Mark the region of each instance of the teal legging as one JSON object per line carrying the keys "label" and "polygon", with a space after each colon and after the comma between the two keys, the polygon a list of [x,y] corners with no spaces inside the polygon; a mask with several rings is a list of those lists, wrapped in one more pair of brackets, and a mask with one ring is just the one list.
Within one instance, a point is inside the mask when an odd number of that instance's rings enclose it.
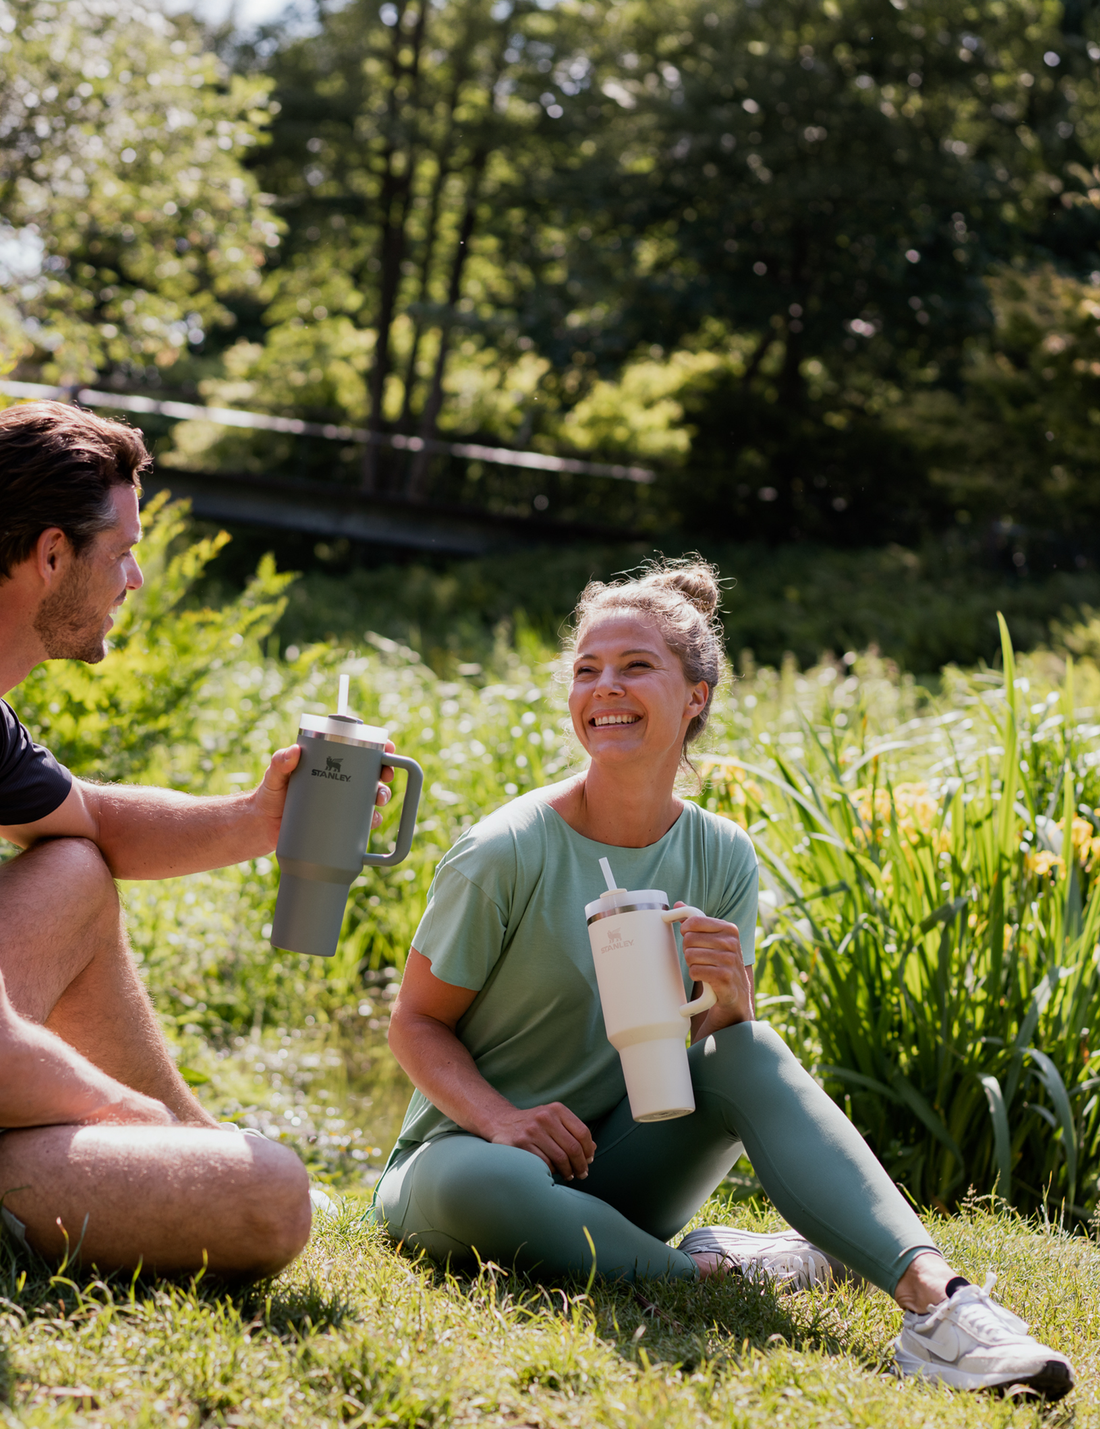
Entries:
{"label": "teal legging", "polygon": [[687,1223],[726,1176],[744,1146],[765,1192],[788,1223],[827,1253],[891,1294],[911,1260],[923,1250],[937,1250],[928,1233],[857,1131],[766,1024],[751,1022],[728,1027],[692,1047],[688,1053],[697,1108],[692,1116],[651,1124],[634,1123],[625,1099],[591,1129],[598,1150],[585,1181],[565,1184],[534,1153],[455,1132],[405,1151],[387,1170],[378,1186],[374,1212],[393,1239],[426,1251],[434,1260],[468,1264],[477,1256],[551,1277],[591,1272],[594,1246],[596,1271],[607,1278],[662,1277],[694,1279],[698,1272],[692,1257],[664,1243]]}

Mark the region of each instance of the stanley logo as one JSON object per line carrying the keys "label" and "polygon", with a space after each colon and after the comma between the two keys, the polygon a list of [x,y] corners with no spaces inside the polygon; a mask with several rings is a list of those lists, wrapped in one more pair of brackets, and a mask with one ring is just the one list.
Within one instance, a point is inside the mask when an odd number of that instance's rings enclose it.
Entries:
{"label": "stanley logo", "polygon": [[623,941],[619,929],[609,929],[606,934],[608,942],[599,949],[603,953],[622,950],[633,946],[634,939]]}
{"label": "stanley logo", "polygon": [[313,777],[322,777],[341,782],[350,782],[352,776],[342,774],[341,769],[343,758],[335,758],[327,756],[325,769],[316,768],[311,771]]}

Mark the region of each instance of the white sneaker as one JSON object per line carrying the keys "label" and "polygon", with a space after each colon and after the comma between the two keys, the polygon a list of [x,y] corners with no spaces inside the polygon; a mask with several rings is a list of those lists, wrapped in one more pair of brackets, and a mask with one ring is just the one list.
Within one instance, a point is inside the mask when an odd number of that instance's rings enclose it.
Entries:
{"label": "white sneaker", "polygon": [[1028,1325],[989,1297],[997,1276],[987,1273],[985,1287],[966,1285],[924,1316],[906,1312],[902,1331],[894,1343],[897,1368],[902,1375],[917,1374],[962,1389],[1029,1387],[1050,1401],[1062,1398],[1074,1386],[1074,1371],[1065,1357],[1043,1345],[1028,1333]]}
{"label": "white sneaker", "polygon": [[309,1193],[312,1210],[315,1218],[331,1221],[337,1219],[339,1214],[337,1204],[326,1192],[316,1185],[311,1185]]}
{"label": "white sneaker", "polygon": [[726,1226],[713,1226],[694,1230],[684,1237],[678,1248],[688,1254],[718,1254],[727,1270],[736,1271],[751,1281],[770,1281],[778,1288],[789,1291],[801,1290],[829,1283],[834,1274],[843,1274],[843,1268],[793,1230],[769,1234],[755,1233]]}

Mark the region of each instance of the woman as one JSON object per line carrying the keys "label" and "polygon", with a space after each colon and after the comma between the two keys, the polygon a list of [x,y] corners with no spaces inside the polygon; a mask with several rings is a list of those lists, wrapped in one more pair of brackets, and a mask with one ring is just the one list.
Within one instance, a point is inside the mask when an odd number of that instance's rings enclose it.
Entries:
{"label": "woman", "polygon": [[[750,839],[739,827],[678,798],[673,789],[687,746],[704,728],[723,666],[714,572],[699,564],[656,567],[637,580],[588,586],[576,608],[569,706],[574,729],[590,760],[584,773],[516,799],[467,832],[440,863],[391,1017],[390,1046],[417,1088],[376,1196],[375,1213],[394,1239],[440,1260],[486,1258],[553,1277],[595,1269],[604,1276],[696,1279],[734,1267],[812,1280],[827,1275],[828,1256],[892,1294],[906,1313],[896,1348],[899,1368],[970,1388],[1023,1382],[1056,1399],[1074,1383],[1069,1362],[1027,1335],[1025,1325],[955,1273],[856,1130],[752,1009],[757,866]],[[607,857],[624,888],[660,888],[707,913],[681,923],[686,985],[709,983],[718,1001],[692,1022],[689,1058],[697,1107],[692,1116],[644,1125],[631,1120],[618,1056],[605,1037],[583,907],[603,890],[598,858]],[[766,1194],[800,1235],[758,1239],[722,1226],[691,1233],[675,1250],[667,1244],[714,1191],[741,1153],[743,1142]]]}

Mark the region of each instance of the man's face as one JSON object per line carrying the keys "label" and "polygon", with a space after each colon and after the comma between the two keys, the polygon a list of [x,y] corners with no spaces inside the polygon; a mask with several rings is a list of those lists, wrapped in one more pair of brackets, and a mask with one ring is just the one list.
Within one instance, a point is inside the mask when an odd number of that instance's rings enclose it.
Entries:
{"label": "man's face", "polygon": [[33,624],[44,646],[47,658],[70,658],[93,664],[102,660],[106,653],[106,637],[113,624],[113,612],[120,606],[128,591],[140,588],[144,580],[132,550],[142,536],[136,488],[121,484],[111,487],[110,502],[115,517],[111,525],[99,533],[79,557],[71,556],[61,583],[42,600]]}

